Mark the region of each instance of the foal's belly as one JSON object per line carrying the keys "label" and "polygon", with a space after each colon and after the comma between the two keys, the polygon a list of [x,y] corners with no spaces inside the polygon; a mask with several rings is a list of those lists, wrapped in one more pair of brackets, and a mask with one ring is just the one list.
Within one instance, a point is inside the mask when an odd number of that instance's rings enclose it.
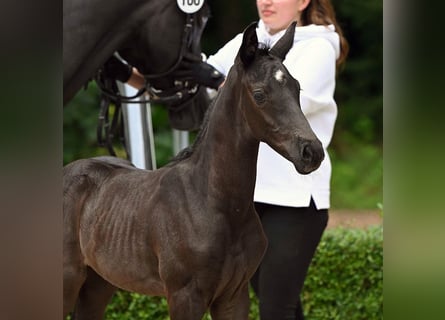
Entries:
{"label": "foal's belly", "polygon": [[149,295],[164,295],[164,286],[159,276],[156,259],[154,256],[145,252],[145,256],[141,257],[137,255],[130,257],[126,254],[117,254],[112,257],[105,257],[97,253],[94,257],[87,257],[87,264],[91,267],[106,280],[115,286],[124,290]]}

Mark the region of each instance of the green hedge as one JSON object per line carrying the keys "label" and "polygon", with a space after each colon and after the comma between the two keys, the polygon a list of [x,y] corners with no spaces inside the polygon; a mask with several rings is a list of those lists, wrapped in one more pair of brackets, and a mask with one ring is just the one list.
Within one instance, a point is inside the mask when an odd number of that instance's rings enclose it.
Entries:
{"label": "green hedge", "polygon": [[308,320],[372,320],[383,319],[383,226],[375,226],[366,230],[358,229],[337,229],[329,230],[325,233],[309,270],[305,283],[303,294],[304,308]]}
{"label": "green hedge", "polygon": [[[365,230],[359,229],[332,229],[326,231],[319,246],[308,273],[303,292],[303,304],[307,320],[372,320],[383,319],[383,298],[382,294],[383,276],[383,226],[376,226]],[[165,298],[143,296],[138,294],[119,291],[113,298],[112,303],[108,306],[105,320],[164,320],[169,319]],[[258,312],[258,304],[255,296],[251,290],[252,305],[251,303],[250,319],[259,319]],[[211,319],[208,315],[203,319]]]}

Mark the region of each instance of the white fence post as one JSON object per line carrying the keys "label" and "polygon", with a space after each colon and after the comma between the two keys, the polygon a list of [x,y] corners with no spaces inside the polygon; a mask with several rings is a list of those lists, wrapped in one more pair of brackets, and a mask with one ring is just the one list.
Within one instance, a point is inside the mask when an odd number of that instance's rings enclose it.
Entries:
{"label": "white fence post", "polygon": [[[149,103],[132,103],[130,104],[122,103],[123,118],[124,124],[126,146],[129,154],[130,160],[135,166],[139,168],[152,170],[156,169],[156,161],[154,145],[154,138],[151,113],[151,107]],[[126,84],[122,84],[118,82],[119,89],[122,95],[127,96],[131,96],[137,93],[136,89]],[[134,101],[145,99],[143,95],[142,97],[134,99]]]}
{"label": "white fence post", "polygon": [[180,130],[172,129],[173,137],[173,151],[175,155],[180,151],[185,148],[189,145],[189,132]]}

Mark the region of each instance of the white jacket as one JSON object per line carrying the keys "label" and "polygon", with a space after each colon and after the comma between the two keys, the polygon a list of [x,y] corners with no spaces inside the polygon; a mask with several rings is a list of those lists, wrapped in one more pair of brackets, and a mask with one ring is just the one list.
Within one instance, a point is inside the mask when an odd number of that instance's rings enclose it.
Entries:
{"label": "white jacket", "polygon": [[[264,143],[260,143],[257,170],[257,177],[254,197],[254,201],[285,206],[300,207],[305,207],[309,206],[311,195],[318,209],[325,209],[330,207],[330,188],[331,166],[330,160],[326,150],[331,140],[337,115],[337,105],[333,98],[335,87],[336,61],[340,53],[339,35],[335,31],[334,26],[309,25],[296,28],[293,47],[287,53],[284,63],[291,75],[299,81],[302,90],[300,96],[302,109],[313,130],[324,146],[325,152],[325,158],[319,169],[307,175],[300,175],[295,169],[294,165]],[[207,62],[226,75],[233,64],[242,41],[242,34],[238,34],[215,54],[208,58]],[[272,47],[279,38],[284,34],[285,30],[271,36],[266,30],[264,23],[260,20],[257,30],[258,41]]]}

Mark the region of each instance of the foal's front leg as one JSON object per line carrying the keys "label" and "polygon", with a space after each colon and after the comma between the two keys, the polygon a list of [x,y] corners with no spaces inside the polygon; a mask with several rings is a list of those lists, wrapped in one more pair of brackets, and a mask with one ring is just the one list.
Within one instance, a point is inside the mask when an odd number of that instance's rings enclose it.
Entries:
{"label": "foal's front leg", "polygon": [[217,320],[246,320],[248,319],[250,303],[249,297],[248,284],[246,283],[237,293],[234,297],[232,296],[228,297],[224,296],[215,301],[210,308],[210,312],[212,319]]}
{"label": "foal's front leg", "polygon": [[167,299],[168,302],[170,319],[173,320],[201,320],[207,310],[207,306],[202,296],[197,293],[199,292],[192,283],[180,289],[175,291],[168,294]]}

